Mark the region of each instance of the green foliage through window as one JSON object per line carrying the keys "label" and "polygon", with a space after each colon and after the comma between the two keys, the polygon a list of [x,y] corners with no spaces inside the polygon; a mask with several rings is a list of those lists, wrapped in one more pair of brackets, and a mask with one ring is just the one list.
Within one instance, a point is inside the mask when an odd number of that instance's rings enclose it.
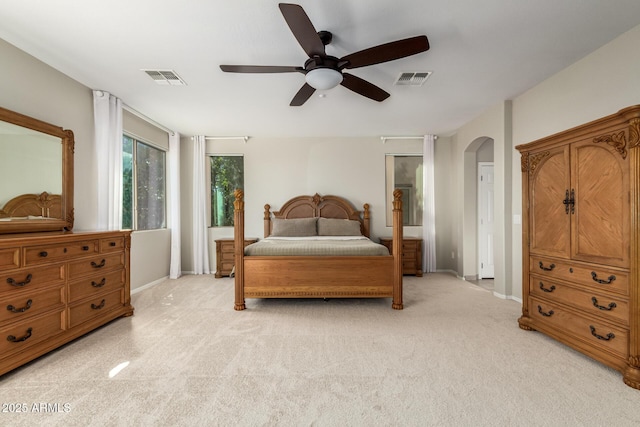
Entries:
{"label": "green foliage through window", "polygon": [[135,139],[124,135],[123,140],[123,209],[122,228],[142,230],[160,229],[166,227],[166,189],[165,152]]}
{"label": "green foliage through window", "polygon": [[210,156],[211,170],[211,223],[213,227],[234,226],[234,193],[235,189],[244,189],[244,164],[242,156]]}

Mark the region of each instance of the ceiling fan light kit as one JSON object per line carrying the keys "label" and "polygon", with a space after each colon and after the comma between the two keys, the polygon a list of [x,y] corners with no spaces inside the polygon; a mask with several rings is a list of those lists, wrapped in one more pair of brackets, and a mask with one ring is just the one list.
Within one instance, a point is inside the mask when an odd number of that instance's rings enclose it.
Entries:
{"label": "ceiling fan light kit", "polygon": [[343,80],[343,76],[341,72],[337,70],[329,68],[317,68],[307,72],[305,79],[306,83],[317,90],[329,90],[339,85]]}
{"label": "ceiling fan light kit", "polygon": [[294,106],[299,106],[304,104],[313,94],[317,90],[328,90],[340,85],[354,92],[373,100],[380,102],[391,95],[375,85],[352,74],[343,72],[343,70],[357,68],[382,63],[421,53],[429,49],[429,42],[425,35],[413,37],[372,47],[346,56],[342,58],[336,58],[325,53],[325,46],[332,41],[332,34],[327,31],[316,31],[309,18],[301,6],[294,4],[280,3],[279,7],[286,22],[294,36],[309,58],[305,63],[304,67],[286,66],[220,65],[221,70],[225,72],[246,73],[276,73],[297,72],[305,75],[305,83],[296,94],[289,105]]}

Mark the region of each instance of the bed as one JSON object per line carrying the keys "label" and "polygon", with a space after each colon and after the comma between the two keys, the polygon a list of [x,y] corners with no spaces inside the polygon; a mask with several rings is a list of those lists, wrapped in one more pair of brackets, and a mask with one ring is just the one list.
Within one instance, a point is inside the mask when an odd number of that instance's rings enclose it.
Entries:
{"label": "bed", "polygon": [[[396,190],[393,195],[393,254],[383,247],[385,251],[379,253],[359,252],[346,253],[334,248],[324,252],[314,247],[312,235],[302,244],[287,234],[314,234],[306,231],[315,220],[316,230],[324,236],[318,240],[325,243],[329,240],[363,240],[354,235],[346,236],[335,235],[343,229],[353,230],[355,222],[361,234],[367,241],[370,236],[370,218],[369,205],[365,204],[360,212],[346,199],[336,196],[297,196],[284,203],[279,211],[273,213],[269,204],[264,206],[264,241],[244,247],[244,192],[236,189],[234,206],[235,310],[245,310],[245,298],[392,298],[392,309],[403,310],[402,285],[402,190]],[[306,248],[306,252],[294,254],[287,249],[277,249],[275,254],[271,252],[254,252],[256,245],[275,240],[291,241]],[[278,243],[268,243],[279,248]],[[292,229],[297,229],[292,233],[288,233]]]}

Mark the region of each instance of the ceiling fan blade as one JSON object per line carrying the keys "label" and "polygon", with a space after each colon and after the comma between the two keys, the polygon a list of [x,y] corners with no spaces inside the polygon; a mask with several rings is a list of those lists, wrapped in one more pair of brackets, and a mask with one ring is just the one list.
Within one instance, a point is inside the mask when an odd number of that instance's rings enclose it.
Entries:
{"label": "ceiling fan blade", "polygon": [[264,66],[242,65],[220,65],[221,70],[225,72],[246,73],[277,73],[298,72],[302,72],[305,70],[301,67],[289,66]]}
{"label": "ceiling fan blade", "polygon": [[427,37],[423,35],[396,41],[380,45],[354,53],[341,58],[341,61],[348,61],[348,64],[343,68],[351,69],[390,61],[402,58],[423,52],[429,49],[429,43]]}
{"label": "ceiling fan blade", "polygon": [[297,93],[291,101],[290,106],[300,106],[304,104],[313,94],[317,90],[308,84],[306,82]]}
{"label": "ceiling fan blade", "polygon": [[303,49],[309,57],[318,56],[325,56],[325,46],[309,18],[301,6],[294,4],[280,3],[279,7],[284,18],[293,34]]}
{"label": "ceiling fan blade", "polygon": [[376,101],[380,102],[388,98],[390,94],[378,87],[356,76],[347,73],[343,73],[343,80],[341,85],[361,95]]}

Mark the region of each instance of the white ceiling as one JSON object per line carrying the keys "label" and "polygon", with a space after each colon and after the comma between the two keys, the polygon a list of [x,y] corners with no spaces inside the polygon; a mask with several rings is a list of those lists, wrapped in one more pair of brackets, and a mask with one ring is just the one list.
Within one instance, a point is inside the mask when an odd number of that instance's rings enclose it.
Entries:
{"label": "white ceiling", "polygon": [[[169,128],[186,135],[287,137],[292,136],[359,136],[449,134],[494,104],[513,98],[640,23],[640,0],[302,0],[295,3],[302,5],[317,30],[329,30],[335,35],[326,53],[338,57],[379,44],[423,34],[427,35],[432,49],[415,56],[350,71],[389,92],[392,97],[379,104],[339,86],[326,92],[326,98],[313,97],[302,107],[290,107],[288,103],[305,81],[302,74],[248,74],[222,73],[219,64],[302,66],[307,57],[289,30],[274,0],[189,0],[178,2],[162,0],[54,0],[0,0],[0,37],[91,88],[108,91],[121,98],[129,106]],[[173,69],[188,86],[160,86],[153,82],[141,69]],[[433,71],[423,87],[393,86],[398,74],[407,71]]]}

